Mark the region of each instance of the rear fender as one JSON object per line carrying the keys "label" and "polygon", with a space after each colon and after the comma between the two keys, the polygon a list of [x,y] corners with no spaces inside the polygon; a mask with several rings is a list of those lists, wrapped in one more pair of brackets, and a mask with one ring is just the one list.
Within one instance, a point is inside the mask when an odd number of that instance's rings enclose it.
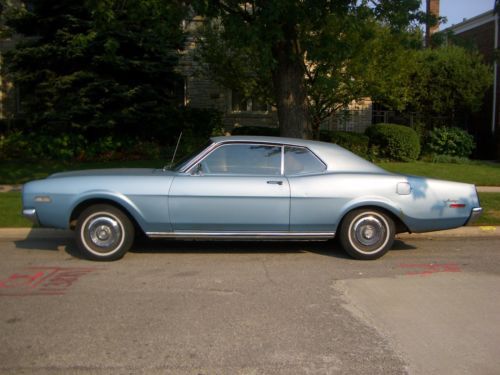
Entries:
{"label": "rear fender", "polygon": [[340,209],[339,219],[338,226],[346,214],[353,210],[361,208],[378,208],[389,212],[396,218],[400,220],[402,224],[406,226],[402,209],[395,204],[391,201],[387,199],[382,197],[372,196],[364,196],[352,200],[348,202]]}

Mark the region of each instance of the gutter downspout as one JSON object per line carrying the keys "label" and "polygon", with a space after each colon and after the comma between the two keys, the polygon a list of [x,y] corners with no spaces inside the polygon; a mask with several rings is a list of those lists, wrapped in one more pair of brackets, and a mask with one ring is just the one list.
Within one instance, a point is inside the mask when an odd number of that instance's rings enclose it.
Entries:
{"label": "gutter downspout", "polygon": [[[497,91],[497,68],[498,66],[496,58],[494,61],[494,72],[493,76],[494,80],[493,90],[492,117],[491,132],[493,136],[495,133],[496,127],[496,123]],[[496,52],[498,48],[499,26],[499,19],[498,15],[499,11],[495,5],[495,33],[494,48],[494,52]]]}

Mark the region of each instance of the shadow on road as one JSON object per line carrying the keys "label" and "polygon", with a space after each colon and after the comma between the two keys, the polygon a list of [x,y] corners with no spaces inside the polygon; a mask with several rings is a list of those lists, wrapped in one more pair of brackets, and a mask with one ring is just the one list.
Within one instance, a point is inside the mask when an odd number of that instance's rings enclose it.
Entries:
{"label": "shadow on road", "polygon": [[[346,259],[352,259],[343,250],[337,240],[321,241],[214,241],[189,241],[161,240],[139,239],[134,245],[130,252],[139,253],[239,253],[245,254],[248,253],[301,253],[308,252],[331,257]],[[399,251],[403,251],[416,249],[417,248],[398,240],[394,242],[393,250]]]}
{"label": "shadow on road", "polygon": [[[141,237],[136,240],[130,252],[137,253],[174,254],[180,254],[184,253],[188,254],[205,253],[223,254],[276,253],[304,253],[308,252],[330,257],[345,259],[351,259],[343,250],[336,240],[322,241],[204,241],[185,241],[157,239],[153,240]],[[37,251],[58,251],[63,250],[68,254],[74,257],[83,259],[74,242],[71,238],[49,238],[43,239],[28,236],[25,240],[14,241],[16,248],[21,249]],[[408,251],[417,248],[400,240],[396,240],[391,251]]]}

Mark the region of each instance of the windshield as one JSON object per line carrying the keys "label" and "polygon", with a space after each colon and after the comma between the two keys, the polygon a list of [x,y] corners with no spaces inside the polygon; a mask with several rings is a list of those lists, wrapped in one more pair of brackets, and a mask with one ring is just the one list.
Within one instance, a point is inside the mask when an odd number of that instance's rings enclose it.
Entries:
{"label": "windshield", "polygon": [[189,164],[189,162],[204,150],[212,144],[212,142],[211,141],[206,143],[202,146],[196,149],[192,152],[183,157],[173,165],[170,169],[177,172],[183,169],[183,167]]}

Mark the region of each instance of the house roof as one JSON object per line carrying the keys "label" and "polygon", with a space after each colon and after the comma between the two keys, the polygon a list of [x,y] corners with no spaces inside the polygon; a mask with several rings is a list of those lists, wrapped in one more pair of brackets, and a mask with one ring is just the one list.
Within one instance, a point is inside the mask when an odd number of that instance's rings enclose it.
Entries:
{"label": "house roof", "polygon": [[494,10],[490,10],[469,19],[466,19],[462,22],[453,25],[442,31],[451,31],[455,34],[460,34],[469,30],[474,29],[482,25],[490,22],[494,22],[495,18],[495,14]]}

